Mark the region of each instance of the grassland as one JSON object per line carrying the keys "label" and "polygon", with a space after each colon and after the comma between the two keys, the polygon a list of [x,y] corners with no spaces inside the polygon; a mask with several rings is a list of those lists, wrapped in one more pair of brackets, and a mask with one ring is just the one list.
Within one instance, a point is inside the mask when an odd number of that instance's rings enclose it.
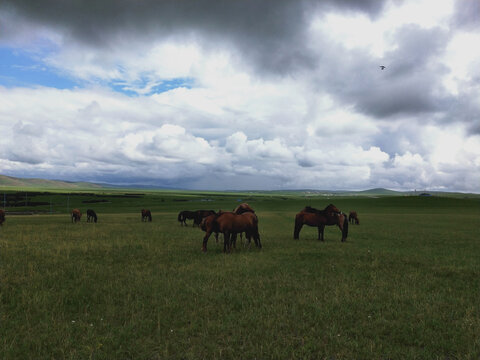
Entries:
{"label": "grassland", "polygon": [[[9,214],[0,234],[0,359],[314,359],[480,359],[480,239],[480,200],[474,199],[431,197],[368,197],[302,198],[294,195],[169,192],[102,192],[29,194],[26,205],[19,196],[15,208],[6,208],[12,212],[37,213],[29,216]],[[228,256],[221,252],[222,246],[211,239],[206,255],[200,252],[203,233],[197,228],[179,226],[176,220],[177,211],[188,209],[232,209],[240,201],[247,201],[258,213],[263,250],[239,248]],[[307,204],[321,208],[331,202],[344,211],[357,210],[362,224],[350,227],[348,242],[340,243],[340,230],[332,227],[325,229],[326,242],[316,241],[316,228],[303,228],[298,241],[292,239],[294,214]],[[95,209],[99,217],[98,224],[71,224],[67,210],[74,207]],[[141,223],[140,208],[151,208],[153,223]]]}

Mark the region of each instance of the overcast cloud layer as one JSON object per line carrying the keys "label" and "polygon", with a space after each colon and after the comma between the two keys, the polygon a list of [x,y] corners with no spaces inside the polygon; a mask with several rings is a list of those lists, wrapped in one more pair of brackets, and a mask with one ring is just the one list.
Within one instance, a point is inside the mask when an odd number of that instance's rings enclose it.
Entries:
{"label": "overcast cloud layer", "polygon": [[480,0],[344,1],[275,0],[237,1],[189,0],[140,1],[4,0],[0,3],[0,134],[0,173],[5,175],[127,184],[140,184],[197,189],[362,189],[381,187],[403,190],[423,189],[480,192]]}

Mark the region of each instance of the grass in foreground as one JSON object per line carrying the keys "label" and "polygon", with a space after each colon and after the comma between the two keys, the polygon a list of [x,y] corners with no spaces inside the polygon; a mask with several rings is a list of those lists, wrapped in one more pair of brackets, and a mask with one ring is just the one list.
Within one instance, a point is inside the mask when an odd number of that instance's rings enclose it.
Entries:
{"label": "grass in foreground", "polygon": [[[149,201],[156,207],[153,223],[141,223],[138,212],[99,213],[99,224],[71,224],[67,215],[11,216],[0,230],[0,358],[135,359],[223,359],[278,358],[441,359],[452,358],[475,359],[480,357],[480,299],[480,243],[477,238],[480,215],[478,202],[453,199],[360,199],[335,199],[335,204],[345,211],[356,209],[360,214],[361,226],[351,226],[348,243],[340,243],[340,230],[327,227],[325,243],[316,241],[316,228],[303,228],[298,242],[292,239],[294,214],[305,204],[305,200],[259,200],[251,205],[258,211],[263,250],[240,248],[230,256],[221,253],[222,246],[211,239],[208,254],[200,253],[202,232],[193,227],[181,228],[175,220],[178,209],[191,204]],[[227,208],[228,202],[215,204]]]}

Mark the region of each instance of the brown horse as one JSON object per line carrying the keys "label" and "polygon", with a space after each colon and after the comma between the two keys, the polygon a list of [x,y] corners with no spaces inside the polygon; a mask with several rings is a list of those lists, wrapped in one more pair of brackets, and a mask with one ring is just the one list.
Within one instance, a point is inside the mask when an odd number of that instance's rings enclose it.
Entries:
{"label": "brown horse", "polygon": [[200,228],[205,232],[207,232],[207,229],[212,229],[215,235],[215,238],[217,244],[218,242],[218,237],[219,233],[214,228],[213,230],[213,225],[212,223],[214,220],[216,216],[216,214],[214,214],[203,218],[200,224]]}
{"label": "brown horse", "polygon": [[142,221],[148,222],[147,221],[151,222],[152,220],[152,218],[151,211],[147,209],[142,209],[141,211],[142,217]]}
{"label": "brown horse", "polygon": [[194,216],[194,225],[200,226],[201,223],[203,219],[204,218],[211,215],[215,215],[216,214],[214,210],[196,210]]}
{"label": "brown horse", "polygon": [[[255,211],[246,203],[242,203],[236,207],[232,212],[238,215],[246,212],[255,213]],[[240,233],[240,238],[242,242],[243,239],[243,233]],[[235,246],[236,242],[236,234],[235,236],[233,245]]]}
{"label": "brown horse", "polygon": [[73,209],[71,215],[72,222],[76,222],[75,223],[80,221],[82,214],[80,210],[78,209]]}
{"label": "brown horse", "polygon": [[359,221],[358,216],[356,212],[357,211],[350,211],[349,214],[349,221],[351,224],[355,224],[359,225]]}
{"label": "brown horse", "polygon": [[248,212],[255,213],[255,211],[246,203],[242,203],[236,207],[233,211],[233,213],[238,214],[238,215],[243,213]]}
{"label": "brown horse", "polygon": [[5,220],[5,211],[1,209],[0,210],[0,226],[3,225],[3,224]]}
{"label": "brown horse", "polygon": [[300,211],[295,218],[294,239],[299,239],[299,234],[303,225],[314,226],[318,228],[318,240],[324,241],[324,229],[326,225],[337,225],[342,232],[341,242],[345,242],[348,235],[348,217],[332,204],[330,204],[323,210],[318,210],[308,206]]}
{"label": "brown horse", "polygon": [[206,227],[206,232],[203,241],[202,251],[207,251],[207,242],[212,232],[224,233],[224,252],[230,252],[231,250],[232,242],[235,243],[235,234],[245,232],[247,238],[250,242],[253,236],[256,246],[260,248],[262,247],[258,230],[258,219],[256,215],[250,212],[248,212],[238,215],[231,212],[222,212],[215,215],[209,226]]}

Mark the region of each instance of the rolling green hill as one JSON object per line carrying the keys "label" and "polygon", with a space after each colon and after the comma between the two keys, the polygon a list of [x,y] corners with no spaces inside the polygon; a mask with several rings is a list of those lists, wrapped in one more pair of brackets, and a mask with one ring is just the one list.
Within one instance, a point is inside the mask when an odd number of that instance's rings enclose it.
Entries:
{"label": "rolling green hill", "polygon": [[55,180],[50,180],[34,178],[30,179],[24,178],[19,178],[0,175],[0,187],[4,188],[15,188],[13,189],[22,188],[51,189],[69,189],[73,190],[88,189],[100,189],[104,186],[97,184],[85,182],[71,182]]}

